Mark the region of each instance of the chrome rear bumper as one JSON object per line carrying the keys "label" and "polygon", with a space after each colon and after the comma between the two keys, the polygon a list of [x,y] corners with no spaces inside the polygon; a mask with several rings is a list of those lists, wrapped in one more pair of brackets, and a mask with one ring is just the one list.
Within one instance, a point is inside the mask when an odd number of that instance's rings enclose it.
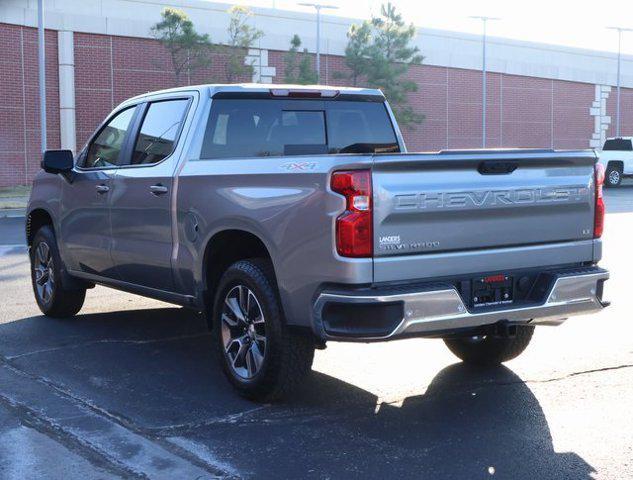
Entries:
{"label": "chrome rear bumper", "polygon": [[[602,283],[610,277],[608,271],[596,268],[581,273],[557,275],[542,304],[525,306],[509,306],[479,311],[468,309],[457,290],[448,284],[440,288],[414,292],[370,295],[359,295],[323,292],[315,303],[315,317],[322,330],[324,338],[335,340],[384,340],[405,336],[431,336],[436,333],[447,332],[490,325],[503,321],[519,324],[545,324],[558,325],[571,316],[591,313],[601,311],[607,304],[601,300]],[[341,335],[329,333],[324,325],[323,313],[328,304],[362,305],[366,308],[371,305],[402,304],[401,317],[390,333],[378,335],[350,334]]]}

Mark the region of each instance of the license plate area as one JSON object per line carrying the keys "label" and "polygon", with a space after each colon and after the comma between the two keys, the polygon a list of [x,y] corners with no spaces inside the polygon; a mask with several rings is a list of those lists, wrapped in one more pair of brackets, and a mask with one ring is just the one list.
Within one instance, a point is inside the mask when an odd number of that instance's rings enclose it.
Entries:
{"label": "license plate area", "polygon": [[505,274],[499,274],[497,275],[491,275],[484,277],[478,277],[473,279],[471,285],[471,304],[473,308],[487,307],[514,303],[514,298],[513,277]]}

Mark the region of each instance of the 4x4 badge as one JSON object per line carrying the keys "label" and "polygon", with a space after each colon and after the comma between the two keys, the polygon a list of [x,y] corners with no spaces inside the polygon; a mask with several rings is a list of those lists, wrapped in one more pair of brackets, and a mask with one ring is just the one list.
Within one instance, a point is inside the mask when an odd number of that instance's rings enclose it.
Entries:
{"label": "4x4 badge", "polygon": [[280,168],[284,169],[288,171],[306,171],[313,170],[318,166],[317,162],[289,162],[281,165]]}

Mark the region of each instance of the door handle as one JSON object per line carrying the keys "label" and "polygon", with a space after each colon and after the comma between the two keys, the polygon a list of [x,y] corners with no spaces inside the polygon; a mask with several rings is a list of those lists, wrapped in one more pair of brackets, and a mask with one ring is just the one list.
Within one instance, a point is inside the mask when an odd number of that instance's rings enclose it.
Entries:
{"label": "door handle", "polygon": [[167,187],[160,184],[158,184],[150,186],[150,190],[152,194],[156,195],[160,195],[164,194],[168,192],[168,188]]}
{"label": "door handle", "polygon": [[110,190],[109,186],[105,185],[97,185],[96,188],[97,193],[102,194],[106,193]]}

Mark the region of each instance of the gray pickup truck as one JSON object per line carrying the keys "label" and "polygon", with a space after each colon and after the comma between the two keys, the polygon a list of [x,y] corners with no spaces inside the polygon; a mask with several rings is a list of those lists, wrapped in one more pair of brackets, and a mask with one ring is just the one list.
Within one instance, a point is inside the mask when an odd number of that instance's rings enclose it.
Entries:
{"label": "gray pickup truck", "polygon": [[490,366],[514,358],[527,347],[536,324],[559,324],[567,317],[599,311],[607,305],[601,297],[608,272],[598,267],[604,216],[602,193],[603,171],[592,151],[512,150],[443,151],[438,153],[408,153],[388,103],[379,90],[326,87],[243,85],[204,85],[145,94],[123,102],[108,116],[75,159],[70,151],[46,151],[32,191],[26,227],[35,297],[43,314],[58,317],[72,316],[81,309],[87,289],[99,284],[188,307],[206,314],[226,377],[245,397],[261,400],[281,398],[310,371],[315,348],[324,348],[327,341],[378,341],[415,337],[443,338],[449,349],[465,362]]}

